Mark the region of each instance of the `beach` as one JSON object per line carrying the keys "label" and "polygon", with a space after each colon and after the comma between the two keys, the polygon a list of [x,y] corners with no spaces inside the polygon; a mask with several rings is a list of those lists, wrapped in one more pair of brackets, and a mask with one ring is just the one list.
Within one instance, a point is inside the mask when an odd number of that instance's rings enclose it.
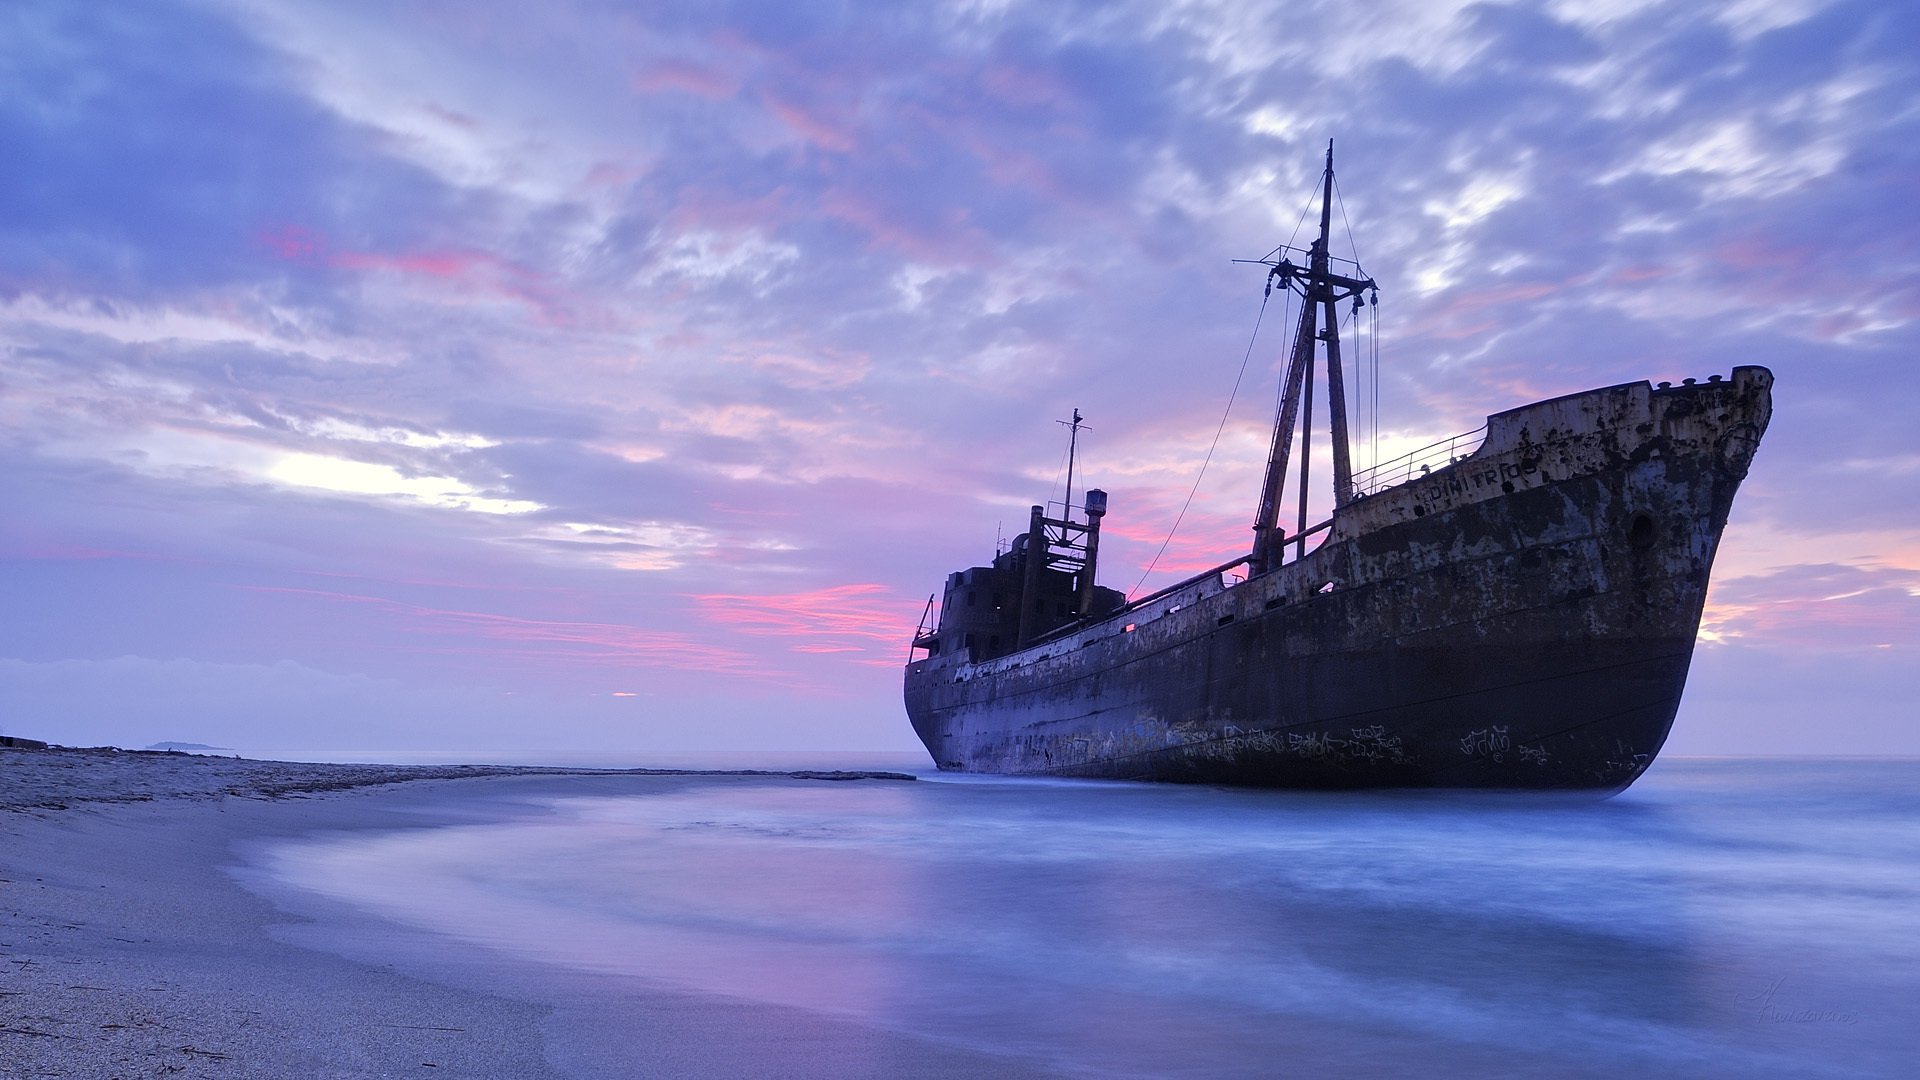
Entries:
{"label": "beach", "polygon": [[1915,1056],[1920,930],[1920,761],[1673,759],[1612,800],[1441,792],[1313,793],[920,773],[564,770],[487,766],[308,765],[156,753],[0,749],[0,1077],[1274,1077],[1537,1077],[1903,1077]]}
{"label": "beach", "polygon": [[[614,792],[692,782],[687,776],[479,767],[307,765],[137,752],[0,749],[0,1077],[235,1077],[922,1076],[1043,1075],[1006,1061],[794,1010],[680,993],[626,979],[552,974],[502,954],[404,932],[337,907],[294,916],[235,879],[238,853],[290,837],[425,828],[488,816],[487,804],[562,792]],[[828,781],[744,776],[706,781],[801,785]]]}

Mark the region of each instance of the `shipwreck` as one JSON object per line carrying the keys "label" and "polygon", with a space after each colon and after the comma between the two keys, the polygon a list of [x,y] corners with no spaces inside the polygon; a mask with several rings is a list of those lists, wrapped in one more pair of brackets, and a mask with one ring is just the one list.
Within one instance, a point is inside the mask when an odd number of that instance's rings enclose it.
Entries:
{"label": "shipwreck", "polygon": [[[1678,384],[1629,381],[1492,413],[1482,429],[1358,472],[1352,470],[1337,306],[1377,301],[1377,283],[1328,253],[1334,163],[1330,143],[1320,193],[1319,237],[1304,249],[1280,247],[1267,259],[1267,289],[1290,289],[1301,303],[1248,554],[1134,601],[1095,582],[1106,493],[1095,488],[1054,516],[1034,505],[1025,531],[988,563],[951,574],[915,634],[904,680],[906,712],[941,770],[1290,787],[1440,787],[1620,790],[1637,779],[1661,750],[1682,697],[1718,542],[1770,417],[1772,374],[1757,365]],[[1325,388],[1333,512],[1317,524],[1306,517],[1315,373]],[[1291,534],[1280,523],[1290,465],[1298,468],[1299,513]]]}

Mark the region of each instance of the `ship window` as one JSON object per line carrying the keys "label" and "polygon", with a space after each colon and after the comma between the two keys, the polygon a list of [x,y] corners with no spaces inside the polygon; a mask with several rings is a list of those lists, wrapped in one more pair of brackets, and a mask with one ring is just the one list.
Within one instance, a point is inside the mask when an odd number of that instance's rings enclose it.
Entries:
{"label": "ship window", "polygon": [[1131,633],[1135,631],[1138,625],[1134,623],[1128,623],[1123,627],[1123,632],[1127,633]]}
{"label": "ship window", "polygon": [[1235,619],[1235,615],[1230,613],[1219,617],[1216,621],[1216,625],[1223,627],[1232,623]]}
{"label": "ship window", "polygon": [[1656,525],[1651,515],[1645,512],[1636,512],[1631,518],[1629,528],[1629,541],[1632,547],[1639,550],[1644,550],[1653,546],[1656,539]]}

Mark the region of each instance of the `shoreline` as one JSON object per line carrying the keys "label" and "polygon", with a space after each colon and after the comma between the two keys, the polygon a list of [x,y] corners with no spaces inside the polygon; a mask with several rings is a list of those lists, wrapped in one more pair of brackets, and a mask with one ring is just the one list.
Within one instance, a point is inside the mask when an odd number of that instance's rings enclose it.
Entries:
{"label": "shoreline", "polygon": [[[254,797],[174,783],[171,796],[0,812],[0,1077],[815,1077],[1268,1076],[1276,1060],[1324,1077],[1375,1077],[1417,1066],[1436,1077],[1609,1076],[1641,1071],[1729,1077],[1898,1075],[1913,1046],[1896,1003],[1910,997],[1915,851],[1906,834],[1920,786],[1911,762],[1886,767],[1707,765],[1680,771],[1630,804],[1532,814],[1526,807],[1099,784],[832,786],[770,775],[498,774]],[[128,767],[177,768],[177,758],[69,755],[63,782],[116,779]],[[1817,900],[1804,912],[1774,893]]]}
{"label": "shoreline", "polygon": [[137,803],[176,799],[199,800],[227,798],[280,799],[415,782],[487,778],[550,776],[737,776],[839,781],[856,780],[915,781],[914,774],[883,770],[811,770],[638,768],[624,769],[492,764],[404,765],[282,761],[201,754],[177,750],[127,750],[114,747],[0,747],[0,811],[62,811],[81,803]]}
{"label": "shoreline", "polygon": [[[430,828],[522,813],[529,802],[561,794],[622,795],[690,784],[798,784],[818,781],[779,773],[680,770],[608,771],[498,767],[312,766],[235,761],[170,753],[0,749],[0,936],[0,1075],[28,1077],[172,1076],[187,1077],[507,1077],[543,1080],[593,1076],[1033,1077],[1046,1075],[1027,1064],[797,1009],[702,994],[643,979],[596,976],[536,963],[405,927],[266,879],[248,855],[303,835]],[[145,768],[145,785],[126,787],[129,772]]]}

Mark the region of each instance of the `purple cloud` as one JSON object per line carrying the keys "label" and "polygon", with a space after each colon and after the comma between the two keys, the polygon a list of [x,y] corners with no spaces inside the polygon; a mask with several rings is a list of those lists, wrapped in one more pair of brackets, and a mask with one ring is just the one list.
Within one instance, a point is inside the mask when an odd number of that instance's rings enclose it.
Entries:
{"label": "purple cloud", "polygon": [[[254,705],[274,687],[327,685],[383,717],[393,745],[443,742],[461,703],[498,719],[488,738],[511,739],[515,717],[564,717],[589,744],[908,746],[891,650],[947,571],[979,562],[1060,484],[1057,419],[1079,406],[1091,419],[1076,480],[1110,489],[1108,583],[1133,587],[1188,497],[1260,312],[1260,275],[1232,264],[1290,238],[1330,136],[1340,141],[1339,233],[1382,285],[1379,412],[1364,415],[1365,456],[1449,436],[1524,400],[1630,379],[1697,377],[1760,362],[1779,374],[1779,411],[1729,528],[1702,667],[1755,680],[1758,718],[1703,712],[1697,748],[1735,752],[1798,721],[1766,703],[1815,696],[1820,670],[1766,659],[1906,646],[1920,482],[1910,429],[1920,390],[1910,371],[1920,307],[1916,14],[1900,6],[1838,0],[1801,7],[1645,4],[1617,14],[1533,5],[1064,6],[548,5],[476,4],[401,12],[369,3],[150,4],[128,11],[33,8],[0,13],[0,146],[0,500],[0,575],[28,614],[0,634],[0,708],[31,703],[42,735],[63,740],[201,738],[181,725],[274,726]],[[1243,551],[1286,327],[1270,306],[1215,461],[1147,588]],[[141,694],[195,702],[130,735],[102,698],[62,719],[60,697],[109,667]],[[640,693],[679,733],[603,711],[611,692]],[[1920,688],[1891,667],[1867,680],[1882,703]]]}

